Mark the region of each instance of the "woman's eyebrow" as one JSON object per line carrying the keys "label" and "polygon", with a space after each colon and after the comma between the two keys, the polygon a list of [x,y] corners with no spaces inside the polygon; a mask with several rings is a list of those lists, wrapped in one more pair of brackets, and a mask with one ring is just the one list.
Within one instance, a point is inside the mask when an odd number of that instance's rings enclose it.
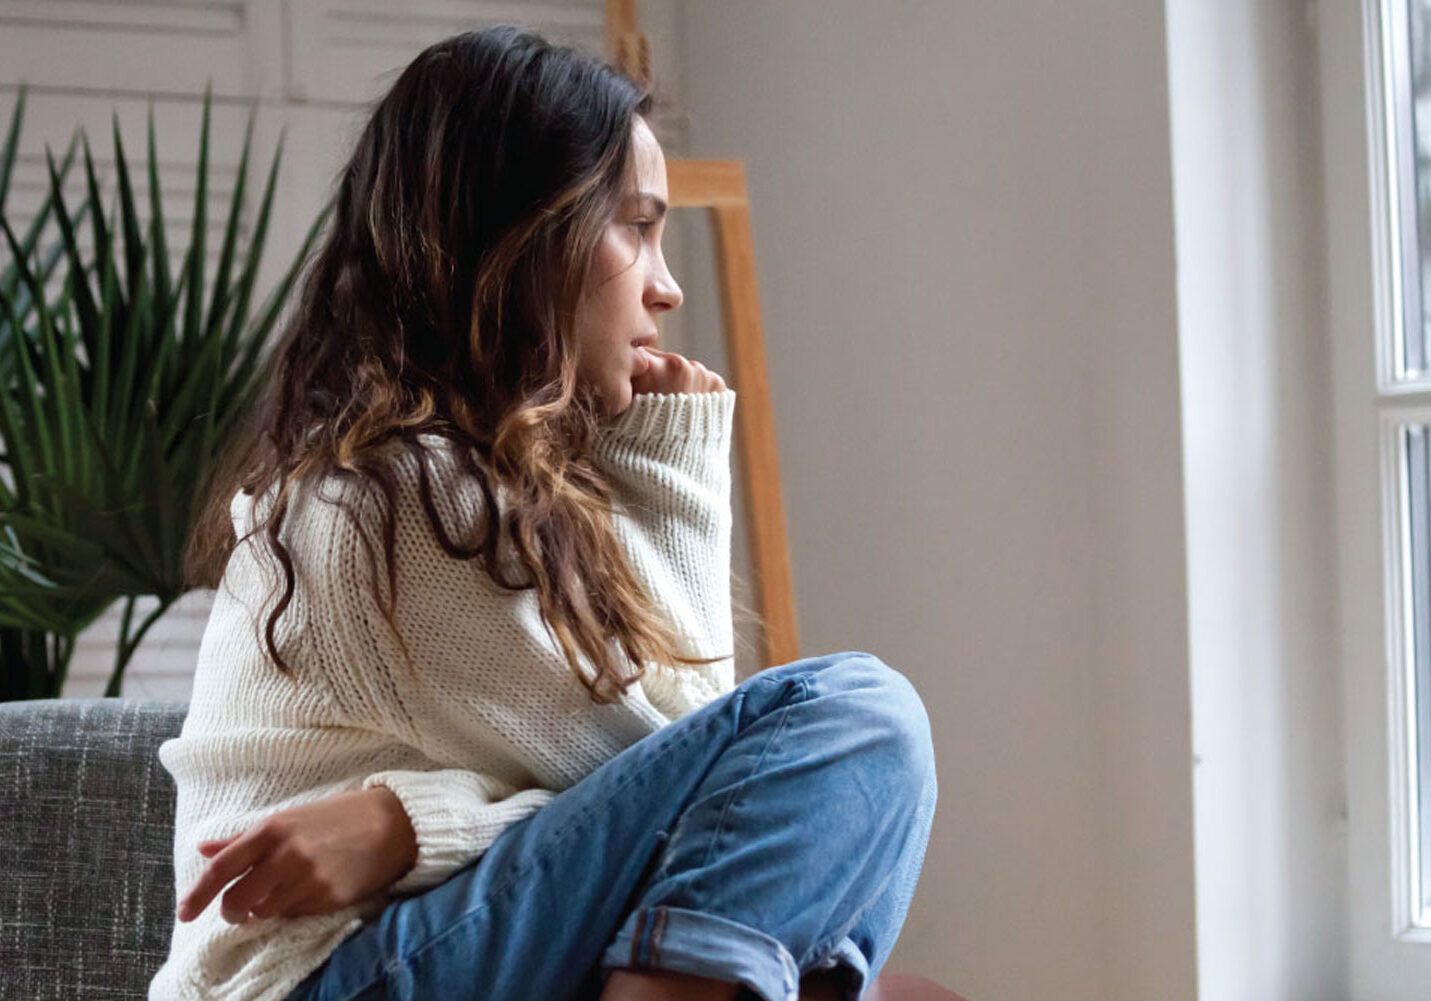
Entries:
{"label": "woman's eyebrow", "polygon": [[658,195],[651,192],[640,192],[635,196],[638,201],[651,203],[656,217],[660,218],[666,215],[668,208],[667,202]]}

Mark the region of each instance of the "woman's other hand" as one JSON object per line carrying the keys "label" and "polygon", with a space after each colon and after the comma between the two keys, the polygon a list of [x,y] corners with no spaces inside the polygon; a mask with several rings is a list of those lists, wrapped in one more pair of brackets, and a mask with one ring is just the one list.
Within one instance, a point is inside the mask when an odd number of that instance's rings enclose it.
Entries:
{"label": "woman's other hand", "polygon": [[688,359],[674,352],[669,352],[647,346],[637,348],[650,359],[650,365],[644,372],[632,378],[633,393],[696,393],[725,391],[726,384],[720,375],[707,369],[702,363]]}
{"label": "woman's other hand", "polygon": [[225,839],[200,843],[197,850],[211,861],[178,906],[178,920],[189,921],[200,915],[220,891],[232,882],[221,898],[221,913],[225,920],[236,924],[254,918],[332,913],[360,901],[403,876],[417,860],[417,844],[412,825],[397,796],[386,786],[347,792],[276,813],[241,834]]}

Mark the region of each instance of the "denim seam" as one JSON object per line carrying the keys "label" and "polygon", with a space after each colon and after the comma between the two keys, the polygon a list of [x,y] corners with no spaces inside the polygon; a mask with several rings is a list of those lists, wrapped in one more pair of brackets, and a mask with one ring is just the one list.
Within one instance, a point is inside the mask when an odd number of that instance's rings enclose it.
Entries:
{"label": "denim seam", "polygon": [[[701,863],[702,869],[707,865],[724,830],[727,817],[733,806],[737,795],[742,790],[738,788],[731,791],[722,809],[716,828],[708,845],[707,851]],[[776,730],[768,740],[750,774],[758,773],[766,758],[787,724],[790,710],[794,703],[788,703],[780,709],[780,721]],[[808,681],[802,677],[797,682],[808,700]]]}
{"label": "denim seam", "polygon": [[651,966],[659,966],[660,945],[666,924],[668,911],[666,907],[658,907],[657,912],[657,918],[653,929],[651,941]]}
{"label": "denim seam", "polygon": [[[893,888],[893,882],[898,873],[896,869],[892,868],[884,874],[877,888],[867,895],[864,905],[860,907],[841,929],[827,937],[823,947],[812,947],[807,955],[812,962],[808,968],[816,968],[814,963],[821,961],[833,953],[834,949],[856,926],[883,896],[885,892]],[[805,965],[797,962],[801,970],[808,969]]]}
{"label": "denim seam", "polygon": [[630,958],[630,966],[634,968],[638,967],[639,959],[639,948],[647,917],[647,909],[641,909],[637,916],[637,922],[632,939]]}
{"label": "denim seam", "polygon": [[[595,805],[585,806],[576,818],[553,837],[543,852],[513,872],[507,880],[490,891],[488,897],[495,897],[512,888],[533,869],[550,858],[551,851],[565,841],[570,833],[582,827],[595,813]],[[388,975],[395,969],[408,965],[419,956],[454,933],[470,919],[488,909],[490,904],[485,900],[459,915],[446,929],[432,936],[407,953],[396,955],[382,965],[382,977]],[[705,727],[691,730],[673,741],[658,753],[663,756],[692,740],[698,733],[704,733]],[[351,1001],[379,981],[380,977],[375,976],[365,982],[353,992],[345,995],[339,1001]],[[638,778],[642,777],[642,772],[634,771],[616,786],[612,793],[611,800]]]}
{"label": "denim seam", "polygon": [[807,966],[797,960],[797,966],[803,971],[816,968],[815,962],[821,961],[833,952],[835,947],[847,936],[881,898],[886,890],[890,888],[896,870],[892,868],[884,876],[877,889],[867,895],[865,904],[855,912],[844,927],[827,937],[823,948],[813,946],[807,954],[807,959],[814,961]]}

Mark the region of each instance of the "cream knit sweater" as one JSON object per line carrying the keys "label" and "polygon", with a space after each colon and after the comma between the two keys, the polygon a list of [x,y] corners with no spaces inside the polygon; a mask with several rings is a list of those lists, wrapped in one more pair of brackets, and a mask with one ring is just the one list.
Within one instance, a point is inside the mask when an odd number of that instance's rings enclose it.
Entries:
{"label": "cream knit sweater", "polygon": [[[352,486],[336,479],[297,494],[283,527],[299,586],[275,636],[293,674],[284,676],[266,659],[255,625],[279,576],[257,538],[237,548],[228,562],[200,647],[190,708],[180,736],[161,745],[160,759],[176,781],[175,894],[182,897],[204,868],[197,843],[239,833],[273,812],[343,791],[382,784],[398,795],[418,835],[418,863],[386,893],[333,915],[224,922],[217,898],[194,922],[176,923],[169,957],[150,984],[150,1001],[280,1001],[348,935],[396,894],[433,886],[481,854],[507,826],[527,816],[626,747],[734,686],[729,580],[731,515],[729,450],[735,391],[637,395],[628,409],[604,425],[595,456],[617,495],[617,531],[639,580],[691,638],[696,656],[728,656],[710,667],[648,665],[644,678],[612,705],[595,705],[573,674],[539,612],[535,591],[503,591],[473,562],[448,558],[434,537],[418,498],[416,460],[399,449],[392,453],[398,488],[396,516],[397,626],[417,673],[410,671],[373,598],[374,576],[357,529],[327,497],[357,503],[365,528],[376,523]],[[452,539],[471,540],[483,505],[480,488],[459,476],[451,450],[439,447],[430,460],[434,500]],[[251,498],[239,493],[230,508],[240,538],[251,523]],[[501,558],[518,568],[504,534]],[[367,529],[379,555],[380,535]],[[376,581],[386,595],[386,571]]]}

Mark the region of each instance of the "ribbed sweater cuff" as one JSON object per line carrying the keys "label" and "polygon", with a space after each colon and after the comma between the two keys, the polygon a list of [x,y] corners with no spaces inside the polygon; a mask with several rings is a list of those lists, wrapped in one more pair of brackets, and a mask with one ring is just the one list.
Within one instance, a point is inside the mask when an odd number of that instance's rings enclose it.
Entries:
{"label": "ribbed sweater cuff", "polygon": [[713,680],[713,676],[722,669],[723,664],[733,666],[731,660],[713,665],[668,665],[653,661],[647,664],[641,680],[641,687],[650,702],[669,719],[673,720],[704,705],[728,691]]}
{"label": "ribbed sweater cuff", "polygon": [[709,449],[721,449],[728,445],[732,432],[736,390],[727,389],[719,392],[695,393],[643,393],[634,395],[630,406],[604,426],[601,437],[604,442],[616,444],[641,442],[644,450],[668,451],[671,446],[704,446]]}
{"label": "ribbed sweater cuff", "polygon": [[[412,824],[418,847],[418,857],[412,869],[388,888],[394,893],[405,893],[434,886],[485,851],[506,826],[536,811],[555,795],[548,790],[536,788],[521,791],[497,802],[489,802],[484,792],[467,783],[453,782],[451,772],[394,771],[371,774],[363,781],[363,789],[383,785],[397,795]],[[472,775],[482,785],[481,776]]]}

